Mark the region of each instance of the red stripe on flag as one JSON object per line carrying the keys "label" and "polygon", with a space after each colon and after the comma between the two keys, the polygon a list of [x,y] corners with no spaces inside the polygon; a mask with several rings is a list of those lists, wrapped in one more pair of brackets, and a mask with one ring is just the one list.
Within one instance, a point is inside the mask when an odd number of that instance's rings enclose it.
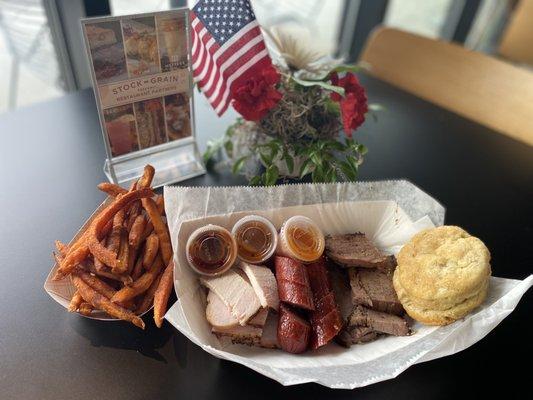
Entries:
{"label": "red stripe on flag", "polygon": [[257,36],[261,36],[261,32],[258,26],[250,30],[240,37],[230,46],[221,54],[217,60],[218,65],[222,65],[230,57],[247,43],[252,40]]}
{"label": "red stripe on flag", "polygon": [[[198,47],[199,51],[198,49],[197,55],[193,55],[193,64],[194,64],[199,60],[203,60],[206,56],[207,52],[207,48],[206,47],[207,43],[212,37],[210,33],[204,28],[199,32],[197,32],[198,37],[200,41],[200,43]],[[195,75],[200,72],[198,68],[194,68],[193,74],[194,73],[196,74]]]}
{"label": "red stripe on flag", "polygon": [[[227,82],[229,78],[237,72],[237,70],[249,61],[256,55],[260,52],[265,49],[265,45],[263,41],[262,41],[251,47],[246,53],[245,53],[240,57],[227,69],[222,73],[224,82]],[[219,103],[220,99],[224,93],[221,89],[215,99],[213,99],[213,103]],[[211,97],[216,91],[215,89],[205,92],[205,96]]]}
{"label": "red stripe on flag", "polygon": [[200,52],[201,45],[200,43],[200,39],[197,32],[193,29],[191,29],[191,36],[193,44],[193,48],[195,43],[196,43],[196,48],[193,50],[192,55],[192,64],[196,60]]}
{"label": "red stripe on flag", "polygon": [[[246,82],[250,77],[255,75],[264,67],[271,64],[270,58],[265,50],[264,52],[255,55],[253,64],[250,66],[243,65],[246,69],[230,77],[229,81],[224,80],[224,84],[221,88],[220,96],[217,96],[216,101],[209,102],[214,106],[216,113],[220,115],[227,109],[233,98],[232,92]],[[228,90],[228,84],[230,85]]]}
{"label": "red stripe on flag", "polygon": [[202,74],[205,68],[208,68],[206,74],[204,74],[204,78],[197,81],[203,86],[206,83],[202,83],[205,79],[206,76],[209,76],[211,68],[214,66],[216,66],[213,58],[213,54],[221,47],[215,42],[213,42],[210,48],[205,51],[202,62],[195,68],[194,72],[194,76],[197,77]]}
{"label": "red stripe on flag", "polygon": [[[207,97],[210,97],[213,93],[216,87],[216,83],[220,78],[220,74],[219,70],[224,63],[236,52],[245,45],[245,44],[261,34],[259,27],[255,27],[246,33],[230,46],[221,53],[216,60],[216,64],[218,68],[213,72],[216,74],[213,79],[213,83],[208,89],[205,93]],[[202,79],[202,85],[204,86],[210,81],[212,72]]]}
{"label": "red stripe on flag", "polygon": [[221,71],[221,69],[217,70],[213,84],[204,92],[207,97],[211,97],[218,91],[217,82],[221,79],[225,79],[232,74],[252,57],[259,52],[265,48],[264,42],[260,41],[251,47],[231,64],[227,66],[225,70]]}
{"label": "red stripe on flag", "polygon": [[[267,53],[262,59],[257,62],[250,68],[242,74],[231,84],[230,89],[230,93],[245,83],[251,77],[257,74],[258,71],[263,69],[271,65],[271,59]],[[230,94],[227,98],[225,103],[223,107],[217,114],[219,116],[223,115],[224,113],[230,105],[234,97]],[[216,112],[216,106],[215,109]]]}
{"label": "red stripe on flag", "polygon": [[[213,72],[213,70],[218,67],[217,66],[214,59],[214,54],[219,48],[218,44],[215,43],[210,51],[209,50],[207,69],[204,75],[204,77],[198,80],[198,84],[202,86],[203,87],[207,83],[209,78]],[[204,69],[204,68],[199,69],[201,75],[201,73]],[[216,49],[212,48],[216,46]]]}

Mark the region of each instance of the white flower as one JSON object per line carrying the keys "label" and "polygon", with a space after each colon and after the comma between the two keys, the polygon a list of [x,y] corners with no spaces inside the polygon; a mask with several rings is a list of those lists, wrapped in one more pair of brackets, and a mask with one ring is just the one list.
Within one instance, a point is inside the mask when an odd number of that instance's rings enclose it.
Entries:
{"label": "white flower", "polygon": [[276,27],[269,29],[264,29],[274,62],[292,70],[300,77],[311,79],[314,77],[322,76],[327,73],[337,65],[343,62],[341,59],[334,59],[319,52],[309,50],[313,47],[308,41],[301,37],[296,38],[290,34]]}

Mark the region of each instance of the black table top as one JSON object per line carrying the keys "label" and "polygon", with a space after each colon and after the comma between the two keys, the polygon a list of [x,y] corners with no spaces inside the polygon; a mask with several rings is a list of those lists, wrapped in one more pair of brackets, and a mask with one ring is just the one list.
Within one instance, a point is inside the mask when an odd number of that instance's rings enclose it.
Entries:
{"label": "black table top", "polygon": [[[268,399],[295,398],[451,398],[469,393],[477,397],[491,393],[503,384],[512,398],[529,389],[530,369],[521,366],[533,356],[530,321],[533,310],[533,293],[527,293],[515,311],[484,339],[461,353],[411,367],[395,379],[351,391],[332,390],[313,384],[285,387],[242,366],[217,359],[199,349],[167,323],[158,331],[148,315],[146,331],[142,331],[125,323],[104,323],[69,314],[46,294],[42,287],[50,268],[54,238],[68,241],[85,219],[104,198],[94,186],[105,179],[102,168],[105,155],[92,92],[88,90],[0,116],[0,178],[2,185],[0,200],[1,220],[0,283],[0,399],[93,399],[100,398],[127,399],[206,398],[235,399],[255,397]],[[355,134],[370,150],[359,177],[364,180],[407,178],[441,201],[447,208],[446,223],[460,225],[483,240],[491,250],[494,276],[522,279],[532,272],[533,190],[533,149],[371,78],[363,77],[370,99],[387,107],[376,123],[370,120]],[[197,98],[198,135],[202,148],[208,137],[221,134],[231,119],[217,120],[203,99]],[[227,173],[211,173],[182,183],[186,185],[236,185],[245,182]]]}

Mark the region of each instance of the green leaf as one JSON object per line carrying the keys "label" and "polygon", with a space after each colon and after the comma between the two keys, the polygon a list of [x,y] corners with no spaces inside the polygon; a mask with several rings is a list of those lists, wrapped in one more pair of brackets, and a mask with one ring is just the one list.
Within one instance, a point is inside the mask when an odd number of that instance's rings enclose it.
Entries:
{"label": "green leaf", "polygon": [[302,178],[311,172],[313,168],[310,157],[303,162],[303,163],[300,169],[300,178]]}
{"label": "green leaf", "polygon": [[276,159],[275,158],[278,154],[280,150],[280,148],[278,144],[276,143],[272,143],[271,141],[270,146],[271,151],[270,155],[270,159],[272,160]]}
{"label": "green leaf", "polygon": [[266,186],[270,186],[275,185],[279,176],[279,172],[278,167],[274,165],[270,165],[267,169],[265,173],[265,184]]}
{"label": "green leaf", "polygon": [[233,174],[237,174],[241,171],[243,167],[245,162],[249,156],[243,156],[236,161],[233,166],[232,171]]}
{"label": "green leaf", "polygon": [[340,73],[348,72],[357,73],[361,71],[362,69],[362,67],[358,65],[352,64],[353,65],[343,64],[334,68],[331,72],[335,72]]}
{"label": "green leaf", "polygon": [[316,151],[312,151],[314,152],[311,152],[309,156],[310,156],[311,161],[317,166],[321,164],[322,161],[320,156]]}
{"label": "green leaf", "polygon": [[202,155],[204,163],[207,164],[221,148],[222,146],[222,138],[218,138],[220,139],[212,140],[208,141],[206,150]]}
{"label": "green leaf", "polygon": [[336,171],[334,167],[332,167],[328,169],[325,174],[325,181],[328,182],[336,182],[337,178],[337,176]]}
{"label": "green leaf", "polygon": [[267,154],[260,152],[260,154],[259,154],[261,159],[265,165],[266,166],[272,164],[272,160]]}
{"label": "green leaf", "polygon": [[353,147],[355,143],[354,139],[350,137],[346,137],[345,143],[347,147]]}
{"label": "green leaf", "polygon": [[226,131],[225,134],[228,138],[232,137],[234,133],[234,129],[236,124],[235,122],[234,124],[229,126]]}
{"label": "green leaf", "polygon": [[373,103],[368,105],[368,110],[371,111],[377,112],[380,111],[385,111],[386,109],[385,107],[381,105],[376,103]]}
{"label": "green leaf", "polygon": [[357,176],[357,172],[352,168],[351,164],[346,161],[342,161],[341,160],[340,165],[341,170],[347,178],[351,181],[355,181]]}
{"label": "green leaf", "polygon": [[347,161],[351,166],[357,175],[359,165],[358,160],[356,157],[349,155],[345,157]]}
{"label": "green leaf", "polygon": [[250,185],[255,186],[260,185],[262,183],[262,179],[261,176],[255,176],[251,178],[249,182]]}
{"label": "green leaf", "polygon": [[288,171],[292,174],[294,169],[294,160],[292,156],[287,153],[286,153],[284,157]]}
{"label": "green leaf", "polygon": [[268,143],[270,146],[274,146],[278,148],[278,149],[281,148],[283,143],[282,142],[280,139],[273,139]]}
{"label": "green leaf", "polygon": [[368,148],[362,144],[359,144],[357,148],[358,152],[362,155],[364,155],[368,153]]}
{"label": "green leaf", "polygon": [[326,109],[328,112],[337,116],[340,116],[341,112],[340,111],[340,106],[339,102],[334,101],[330,98],[328,98],[325,102],[324,104]]}
{"label": "green leaf", "polygon": [[290,78],[300,85],[306,87],[318,86],[324,89],[335,92],[344,97],[345,93],[345,92],[344,88],[337,86],[332,85],[322,81],[310,81],[297,78],[293,76]]}
{"label": "green leaf", "polygon": [[297,145],[293,147],[294,151],[294,154],[297,156],[303,156],[308,157],[309,151],[310,153],[310,149],[309,147],[304,145],[300,146],[301,145]]}
{"label": "green leaf", "polygon": [[324,182],[324,175],[323,170],[321,165],[316,165],[315,168],[312,173],[312,181],[315,183]]}
{"label": "green leaf", "polygon": [[317,80],[322,81],[328,78],[329,78],[330,74],[334,72],[340,73],[345,72],[351,72],[355,73],[360,72],[365,69],[361,62],[357,64],[359,65],[351,64],[352,65],[345,64],[341,64],[337,66],[329,71],[318,74],[315,75],[312,80]]}
{"label": "green leaf", "polygon": [[326,147],[329,149],[340,151],[344,151],[345,150],[345,146],[343,143],[336,141],[332,140],[327,142]]}
{"label": "green leaf", "polygon": [[335,158],[333,154],[329,152],[324,152],[322,157],[324,162],[331,162],[335,161]]}
{"label": "green leaf", "polygon": [[224,148],[229,158],[232,158],[233,156],[233,142],[230,140],[226,140],[224,143]]}

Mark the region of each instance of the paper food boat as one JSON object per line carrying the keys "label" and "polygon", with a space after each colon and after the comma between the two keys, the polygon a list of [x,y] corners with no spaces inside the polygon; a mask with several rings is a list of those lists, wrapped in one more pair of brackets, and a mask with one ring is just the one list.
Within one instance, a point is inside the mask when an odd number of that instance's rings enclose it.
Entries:
{"label": "paper food boat", "polygon": [[407,181],[377,182],[312,185],[284,185],[266,188],[239,187],[207,188],[165,187],[165,207],[175,255],[174,282],[178,300],[167,313],[165,318],[192,341],[214,356],[242,364],[285,385],[315,382],[331,388],[355,388],[395,377],[411,365],[461,351],[482,338],[513,310],[524,292],[532,285],[533,275],[523,281],[498,278],[491,278],[489,293],[485,303],[462,320],[445,327],[427,327],[415,322],[413,336],[401,337],[384,336],[370,343],[355,345],[347,349],[332,343],[318,350],[298,355],[289,354],[281,351],[241,345],[225,345],[214,336],[205,317],[206,299],[197,276],[186,263],[184,246],[192,230],[209,223],[220,225],[230,229],[239,218],[251,214],[261,215],[271,220],[277,228],[288,218],[294,215],[305,215],[313,219],[326,233],[344,233],[363,232],[382,250],[394,254],[417,232],[428,227],[443,225],[445,209],[434,199]]}
{"label": "paper food boat", "polygon": [[[70,275],[64,279],[57,281],[52,280],[60,266],[56,263],[54,263],[46,279],[44,286],[45,291],[57,302],[67,309],[71,299],[76,291],[77,290],[71,279]],[[101,210],[105,208],[113,199],[108,196],[93,213],[89,218],[82,226],[70,242],[69,245],[73,244],[89,227],[94,218],[99,214]],[[103,321],[122,321],[112,317],[102,311],[95,310],[89,315],[77,314],[82,317]],[[144,315],[154,307],[152,306],[145,312],[139,315]]]}

